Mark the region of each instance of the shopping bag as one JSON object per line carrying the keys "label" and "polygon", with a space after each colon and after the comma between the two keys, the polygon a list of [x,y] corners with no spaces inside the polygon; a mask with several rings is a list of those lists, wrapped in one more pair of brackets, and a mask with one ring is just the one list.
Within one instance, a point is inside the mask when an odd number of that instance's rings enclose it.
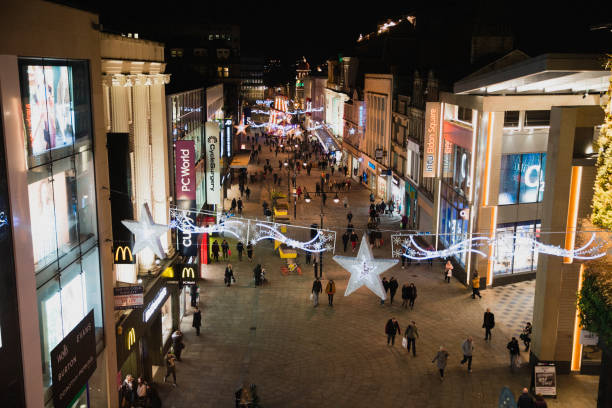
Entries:
{"label": "shopping bag", "polygon": [[520,368],[522,363],[521,358],[520,354],[519,356],[518,354],[515,360],[515,364],[516,368]]}
{"label": "shopping bag", "polygon": [[228,249],[228,256],[231,256],[231,249]]}
{"label": "shopping bag", "polygon": [[406,337],[403,337],[402,340],[402,346],[403,348],[407,348],[408,344],[408,341]]}
{"label": "shopping bag", "polygon": [[314,295],[312,292],[310,295],[310,300],[313,301],[314,299]]}

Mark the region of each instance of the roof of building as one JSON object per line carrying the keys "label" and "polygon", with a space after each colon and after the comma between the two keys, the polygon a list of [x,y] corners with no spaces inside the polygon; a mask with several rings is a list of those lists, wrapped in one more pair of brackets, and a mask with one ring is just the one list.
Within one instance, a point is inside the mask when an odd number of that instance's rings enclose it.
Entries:
{"label": "roof of building", "polygon": [[[523,59],[520,54],[513,52],[458,81],[454,85],[454,93],[459,94],[476,94],[480,95],[495,94],[539,94],[562,93],[603,92],[608,89],[610,73],[604,67],[604,56],[597,54],[543,54],[533,58]],[[503,63],[505,58],[507,63],[513,60],[518,61],[510,64]]]}

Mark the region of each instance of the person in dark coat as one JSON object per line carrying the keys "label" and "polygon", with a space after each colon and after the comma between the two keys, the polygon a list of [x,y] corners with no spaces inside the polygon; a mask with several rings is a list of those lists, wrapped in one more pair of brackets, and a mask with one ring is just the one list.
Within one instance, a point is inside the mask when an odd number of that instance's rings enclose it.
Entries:
{"label": "person in dark coat", "polygon": [[489,310],[491,309],[487,308],[485,313],[484,314],[483,323],[482,327],[485,328],[485,341],[488,340],[490,341],[491,337],[491,330],[495,325],[494,314]]}
{"label": "person in dark coat", "polygon": [[[385,291],[385,293],[387,293],[389,289],[389,282],[388,282],[386,277],[383,277],[382,280],[383,287]],[[384,303],[384,299],[381,299],[381,305],[385,304]]]}
{"label": "person in dark coat", "polygon": [[507,349],[509,350],[510,358],[510,367],[512,371],[513,371],[516,366],[518,366],[518,365],[517,361],[520,356],[520,350],[518,342],[516,338],[512,336],[512,340],[507,344]]}
{"label": "person in dark coat", "polygon": [[417,289],[413,282],[411,283],[408,289],[409,307],[410,305],[411,310],[413,309],[414,305],[417,295]]}
{"label": "person in dark coat", "polygon": [[534,402],[531,396],[530,396],[527,388],[523,388],[522,393],[518,399],[517,404],[517,408],[533,408],[534,406]]}
{"label": "person in dark coat", "polygon": [[322,293],[322,285],[319,279],[320,278],[316,278],[313,283],[311,292],[313,295],[313,299],[314,307],[318,307],[318,298],[320,293]]}
{"label": "person in dark coat", "polygon": [[231,202],[231,207],[230,211],[233,212],[234,212],[235,209],[237,205],[237,202],[235,198],[233,198]]}
{"label": "person in dark coat", "polygon": [[224,279],[224,281],[227,287],[230,287],[233,280],[235,283],[235,278],[233,274],[232,264],[228,264],[225,270]]}
{"label": "person in dark coat", "polygon": [[180,330],[176,330],[171,336],[174,354],[175,354],[178,361],[182,361],[181,358],[182,350],[183,350],[185,346],[183,342],[183,334]]}
{"label": "person in dark coat", "polygon": [[312,255],[311,252],[307,251],[306,250],[305,259],[306,264],[310,264],[312,259]]}
{"label": "person in dark coat", "polygon": [[404,284],[402,287],[401,291],[402,301],[402,306],[403,308],[407,308],[408,306],[408,301],[409,297],[408,292],[408,288],[409,288],[407,284]]}
{"label": "person in dark coat", "polygon": [[385,327],[385,332],[387,335],[387,345],[391,344],[392,346],[394,345],[394,341],[396,334],[400,334],[401,336],[401,331],[399,325],[399,324],[395,318],[394,317],[390,319],[389,319]]}
{"label": "person in dark coat", "polygon": [[197,306],[194,308],[192,325],[196,330],[196,335],[198,336],[200,335],[201,319],[201,312]]}
{"label": "person in dark coat", "polygon": [[343,235],[342,236],[343,248],[344,252],[346,252],[348,243],[349,241],[349,236],[348,232],[345,231]]}
{"label": "person in dark coat", "polygon": [[217,241],[218,240],[215,240],[212,245],[211,250],[213,254],[213,257],[216,263],[217,262],[219,261],[219,245]]}
{"label": "person in dark coat", "polygon": [[250,243],[248,243],[246,248],[247,250],[247,256],[250,262],[251,261],[253,260],[253,245]]}
{"label": "person in dark coat", "polygon": [[224,239],[221,244],[222,253],[224,261],[225,260],[227,260],[229,256],[229,246],[228,242]]}
{"label": "person in dark coat", "polygon": [[393,277],[392,276],[389,282],[390,304],[392,305],[394,298],[395,295],[399,286],[397,280]]}
{"label": "person in dark coat", "polygon": [[242,214],[243,208],[243,202],[241,198],[239,198],[237,202],[237,205],[239,214]]}
{"label": "person in dark coat", "polygon": [[238,253],[239,261],[243,260],[242,259],[242,255],[244,250],[244,246],[242,242],[240,241],[239,241],[236,246],[237,251]]}
{"label": "person in dark coat", "polygon": [[352,212],[350,210],[347,214],[347,219],[349,224],[351,223],[353,216]]}
{"label": "person in dark coat", "polygon": [[195,285],[191,285],[190,289],[191,305],[192,307],[196,307],[197,306],[198,290],[199,289],[197,284],[193,284]]}
{"label": "person in dark coat", "polygon": [[257,264],[253,271],[254,272],[255,286],[257,286],[261,285],[262,275],[262,268],[260,264]]}

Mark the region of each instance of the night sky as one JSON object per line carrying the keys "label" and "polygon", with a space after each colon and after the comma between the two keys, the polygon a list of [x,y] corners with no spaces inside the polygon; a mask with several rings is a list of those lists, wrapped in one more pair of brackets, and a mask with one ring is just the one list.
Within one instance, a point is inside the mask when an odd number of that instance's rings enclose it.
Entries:
{"label": "night sky", "polygon": [[82,0],[68,0],[64,2],[80,5],[98,12],[104,27],[122,31],[139,31],[142,38],[164,41],[162,28],[174,24],[208,22],[240,24],[241,28],[241,53],[246,56],[280,57],[292,61],[303,54],[313,63],[321,62],[353,46],[359,34],[374,31],[378,22],[413,12],[424,13],[431,18],[447,18],[461,21],[503,24],[511,27],[516,39],[515,46],[533,55],[549,52],[612,52],[612,32],[605,30],[591,31],[589,27],[596,24],[612,23],[612,9],[607,1],[545,2],[536,0],[502,1],[481,0],[463,1],[438,0],[434,1],[382,1],[370,2],[344,1],[310,2],[285,1],[227,1],[173,2],[157,5],[153,2],[109,0],[95,4]]}

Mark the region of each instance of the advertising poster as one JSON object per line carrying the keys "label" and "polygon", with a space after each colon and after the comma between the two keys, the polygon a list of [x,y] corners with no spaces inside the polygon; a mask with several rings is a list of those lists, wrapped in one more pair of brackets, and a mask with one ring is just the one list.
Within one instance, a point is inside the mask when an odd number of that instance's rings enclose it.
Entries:
{"label": "advertising poster", "polygon": [[178,201],[185,200],[196,200],[196,181],[194,165],[195,165],[195,142],[192,140],[179,140],[175,142],[175,160],[176,166],[175,171],[176,179],[175,183],[176,187],[176,198]]}
{"label": "advertising poster", "polygon": [[551,363],[547,364],[539,363],[534,367],[535,381],[535,393],[540,394],[544,396],[556,396],[556,369],[554,364]]}
{"label": "advertising poster", "polygon": [[74,117],[72,73],[72,68],[67,66],[38,66],[32,65],[27,67],[27,101],[24,107],[24,113],[27,133],[29,153],[35,156],[51,150],[68,146],[74,143]]}
{"label": "advertising poster", "polygon": [[51,357],[53,392],[53,402],[55,408],[63,408],[68,407],[76,395],[80,392],[96,369],[96,350],[94,316],[93,309],[76,326],[51,352]]}
{"label": "advertising poster", "polygon": [[206,202],[209,204],[221,205],[220,169],[220,131],[218,122],[206,122]]}
{"label": "advertising poster", "polygon": [[114,294],[115,310],[119,310],[141,308],[143,307],[143,295],[144,293],[143,286],[127,286],[125,287],[117,287],[113,288]]}

